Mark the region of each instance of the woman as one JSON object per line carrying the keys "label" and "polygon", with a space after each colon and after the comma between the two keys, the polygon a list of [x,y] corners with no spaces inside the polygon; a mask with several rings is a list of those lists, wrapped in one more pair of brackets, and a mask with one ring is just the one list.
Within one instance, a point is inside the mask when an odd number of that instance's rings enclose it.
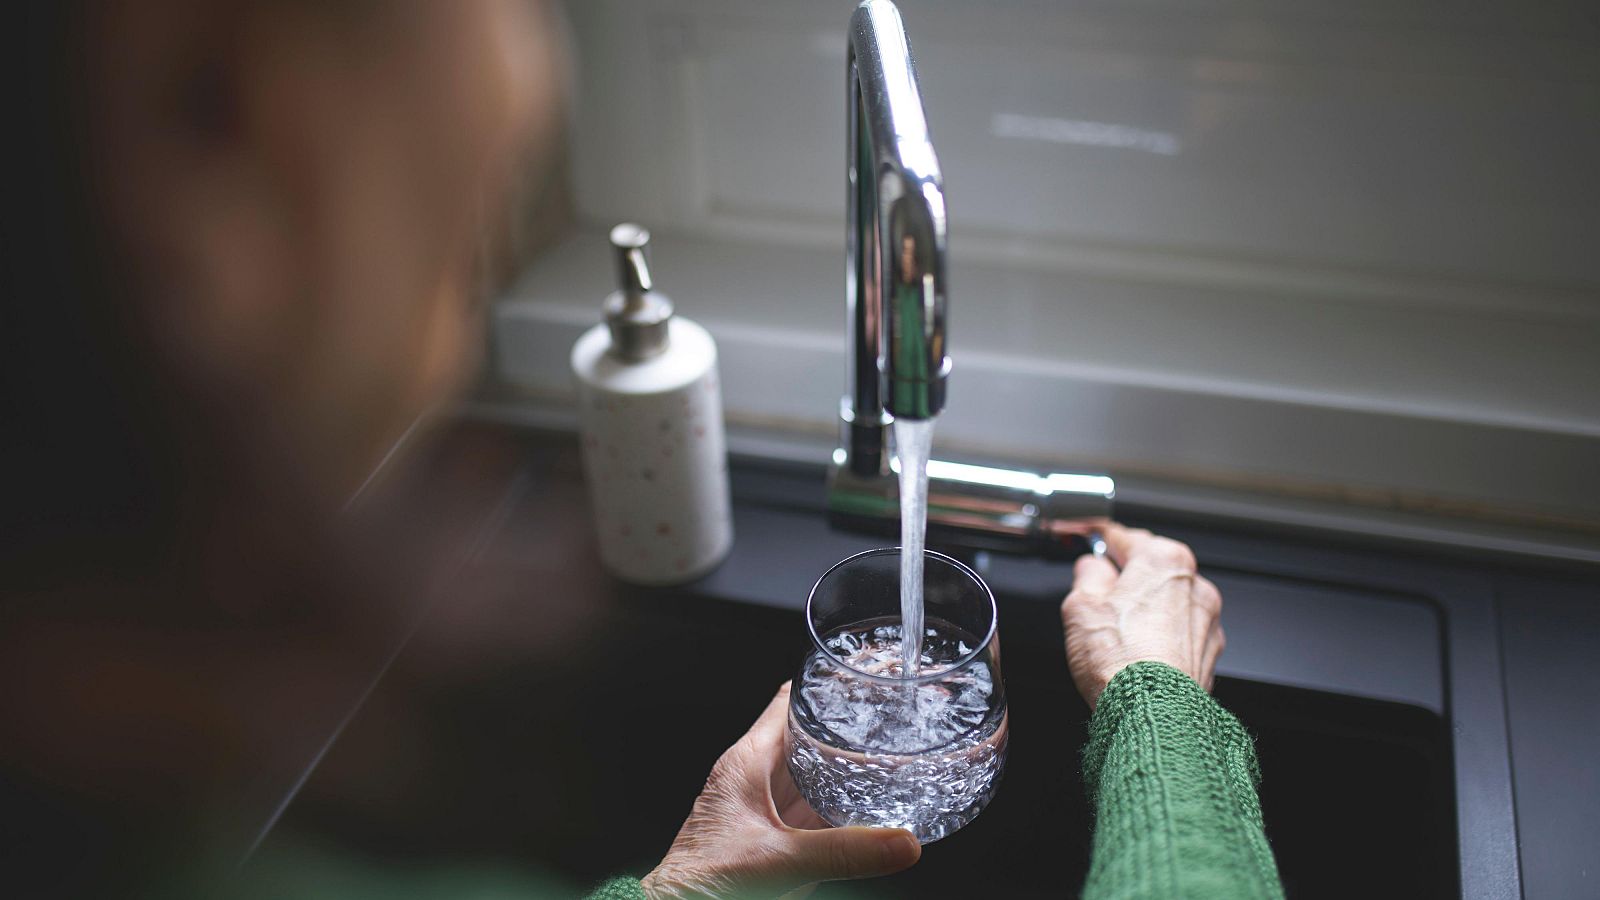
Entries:
{"label": "woman", "polygon": [[[350,633],[348,618],[396,613],[336,599],[344,545],[336,514],[404,431],[463,382],[476,332],[469,277],[482,226],[518,164],[542,166],[555,134],[561,52],[546,14],[520,0],[289,2],[285,0],[78,0],[14,12],[11,88],[21,162],[7,229],[5,593],[8,627],[0,643],[9,690],[0,702],[4,763],[13,793],[58,811],[70,870],[63,875],[47,848],[9,861],[67,893],[136,892],[139,883],[166,885],[150,831],[181,847],[200,847],[208,799],[267,761],[233,690],[331,664],[325,652],[275,639],[272,625],[296,614]],[[1275,896],[1279,891],[1256,805],[1252,748],[1237,723],[1205,695],[1221,645],[1220,598],[1181,544],[1116,527],[1107,536],[1119,564],[1085,558],[1062,610],[1073,679],[1095,711],[1083,769],[1100,814],[1088,896]],[[914,864],[921,850],[904,830],[824,827],[796,796],[781,762],[784,692],[721,759],[667,857],[641,880],[611,882],[596,897],[771,895],[815,881],[886,874]],[[48,847],[39,820],[19,846]]]}

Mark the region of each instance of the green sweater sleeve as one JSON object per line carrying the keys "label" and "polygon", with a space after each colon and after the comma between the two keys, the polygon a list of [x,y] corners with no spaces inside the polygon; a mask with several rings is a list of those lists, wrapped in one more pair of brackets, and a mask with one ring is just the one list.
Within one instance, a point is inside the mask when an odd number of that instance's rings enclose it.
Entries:
{"label": "green sweater sleeve", "polygon": [[585,900],[646,900],[646,896],[638,879],[627,877],[620,877],[606,881],[585,898]]}
{"label": "green sweater sleeve", "polygon": [[1283,891],[1266,837],[1256,789],[1260,777],[1252,741],[1236,718],[1220,706],[1192,678],[1165,664],[1141,661],[1116,674],[1100,698],[1090,722],[1090,737],[1083,754],[1083,775],[1097,815],[1090,868],[1082,897],[1086,900],[1130,900],[1134,898],[1181,898],[1185,900],[1283,898]]}

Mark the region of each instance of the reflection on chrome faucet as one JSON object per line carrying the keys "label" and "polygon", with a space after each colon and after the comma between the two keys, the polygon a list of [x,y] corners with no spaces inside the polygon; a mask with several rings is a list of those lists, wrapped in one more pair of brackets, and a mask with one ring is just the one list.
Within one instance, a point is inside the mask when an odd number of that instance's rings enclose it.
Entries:
{"label": "reflection on chrome faucet", "polygon": [[942,176],[929,136],[911,53],[898,11],[888,0],[866,0],[852,15],[847,57],[847,302],[853,348],[850,390],[842,406],[851,470],[864,476],[884,473],[884,412],[901,418],[924,419],[936,416],[943,408],[950,359],[945,355],[945,290],[946,220]]}
{"label": "reflection on chrome faucet", "polygon": [[[837,524],[881,530],[899,518],[898,488],[885,447],[886,426],[892,418],[928,420],[943,411],[951,366],[946,337],[947,218],[941,170],[929,135],[912,53],[899,12],[890,0],[864,0],[852,15],[847,52],[847,228],[848,388],[841,402],[841,439],[829,477],[829,506]],[[931,461],[929,465],[929,532],[931,538],[1005,550],[1040,550],[1061,546],[1066,537],[1087,535],[1109,515],[1114,486],[1109,476],[1036,475],[1032,473]]]}

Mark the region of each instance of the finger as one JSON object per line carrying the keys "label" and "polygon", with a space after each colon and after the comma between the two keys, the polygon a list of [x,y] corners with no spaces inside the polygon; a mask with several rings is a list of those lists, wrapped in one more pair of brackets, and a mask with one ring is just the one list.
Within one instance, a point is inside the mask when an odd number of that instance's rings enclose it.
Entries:
{"label": "finger", "polygon": [[813,829],[829,827],[827,822],[818,815],[800,793],[787,766],[787,742],[784,753],[779,755],[771,773],[770,790],[773,804],[780,822],[792,828]]}
{"label": "finger", "polygon": [[1102,533],[1106,542],[1108,555],[1122,568],[1126,568],[1128,561],[1138,555],[1139,548],[1154,536],[1148,531],[1143,529],[1133,529],[1115,522],[1108,522]]}
{"label": "finger", "polygon": [[[790,828],[806,830],[816,830],[830,827],[828,823],[820,817],[804,798],[795,793],[791,796],[785,796],[777,805],[779,821]],[[787,772],[782,773],[787,777]]]}
{"label": "finger", "polygon": [[791,831],[789,860],[794,876],[805,881],[817,881],[862,878],[886,875],[908,868],[920,858],[921,846],[911,833],[902,829],[873,828],[852,826],[810,831]]}
{"label": "finger", "polygon": [[1139,545],[1134,556],[1124,568],[1139,567],[1144,570],[1166,573],[1181,573],[1194,576],[1198,570],[1197,560],[1191,548],[1182,542],[1153,534],[1149,540]]}
{"label": "finger", "polygon": [[773,698],[746,734],[745,738],[764,751],[777,747],[781,748],[785,739],[788,707],[791,687],[790,682],[785,681],[779,687]]}
{"label": "finger", "polygon": [[1109,593],[1116,583],[1119,575],[1118,569],[1111,561],[1104,558],[1086,554],[1078,558],[1074,565],[1073,592],[1082,591],[1098,595]]}
{"label": "finger", "polygon": [[[1201,666],[1194,671],[1204,674],[1205,653],[1219,625],[1222,606],[1222,595],[1214,584],[1202,576],[1195,575],[1190,580],[1189,629],[1190,646],[1194,649],[1194,658]],[[1203,681],[1203,674],[1197,674],[1197,680]]]}
{"label": "finger", "polygon": [[781,822],[779,791],[779,778],[792,783],[786,770],[787,716],[790,682],[783,682],[767,706],[741,739],[724,754],[718,765],[728,767],[728,774],[739,786],[740,794],[753,810],[775,817]]}
{"label": "finger", "polygon": [[821,828],[830,828],[826,818],[822,818],[802,797],[785,803],[778,811],[778,820],[791,828],[796,828],[803,831],[815,831]]}
{"label": "finger", "polygon": [[1196,604],[1209,615],[1214,618],[1220,618],[1223,606],[1223,597],[1219,588],[1211,581],[1203,576],[1197,575],[1192,580],[1192,596]]}
{"label": "finger", "polygon": [[1178,571],[1192,574],[1197,571],[1197,561],[1190,547],[1182,542],[1141,529],[1130,529],[1114,523],[1106,528],[1105,535],[1109,554],[1124,571],[1136,566],[1146,570]]}
{"label": "finger", "polygon": [[1202,685],[1206,691],[1211,692],[1214,686],[1216,664],[1226,645],[1226,635],[1219,621],[1214,623],[1209,633],[1202,653],[1201,672],[1203,676]]}

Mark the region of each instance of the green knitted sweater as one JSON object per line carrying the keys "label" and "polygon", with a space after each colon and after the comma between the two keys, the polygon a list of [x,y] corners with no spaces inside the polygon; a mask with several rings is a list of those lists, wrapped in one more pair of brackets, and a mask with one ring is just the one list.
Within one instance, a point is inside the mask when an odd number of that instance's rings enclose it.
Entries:
{"label": "green knitted sweater", "polygon": [[604,883],[594,892],[588,896],[585,900],[648,900],[638,879],[624,877],[613,879]]}
{"label": "green knitted sweater", "polygon": [[1284,897],[1265,833],[1256,788],[1260,777],[1252,741],[1239,722],[1187,675],[1162,663],[1143,662],[1130,665],[1114,676],[1100,698],[1090,722],[1090,737],[1083,753],[1083,775],[1097,818],[1089,873],[1083,892],[1084,900],[1124,900],[1128,898],[1238,899]]}
{"label": "green knitted sweater", "polygon": [[[1284,897],[1265,833],[1256,790],[1259,774],[1252,741],[1239,722],[1188,676],[1164,663],[1142,662],[1128,666],[1111,680],[1091,717],[1089,741],[1083,751],[1083,774],[1097,817],[1089,875],[1082,893],[1084,900],[1212,900],[1247,900]],[[589,900],[645,900],[635,879],[616,879],[602,886]]]}

